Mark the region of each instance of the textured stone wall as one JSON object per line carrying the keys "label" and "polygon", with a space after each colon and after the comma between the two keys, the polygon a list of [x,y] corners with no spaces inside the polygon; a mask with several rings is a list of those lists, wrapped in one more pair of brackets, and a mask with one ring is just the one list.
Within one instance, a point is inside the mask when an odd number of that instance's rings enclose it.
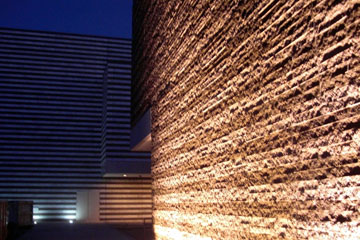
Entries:
{"label": "textured stone wall", "polygon": [[183,1],[135,0],[134,5],[134,26],[133,113],[135,118],[151,105],[152,119],[152,165],[154,201],[154,228],[157,239],[360,239],[360,129],[360,2],[351,0],[227,1]]}

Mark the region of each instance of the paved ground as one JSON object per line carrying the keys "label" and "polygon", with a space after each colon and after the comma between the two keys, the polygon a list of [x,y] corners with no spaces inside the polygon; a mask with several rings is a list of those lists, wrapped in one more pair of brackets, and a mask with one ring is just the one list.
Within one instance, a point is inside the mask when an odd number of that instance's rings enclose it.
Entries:
{"label": "paved ground", "polygon": [[152,226],[152,224],[147,224],[145,225],[136,225],[130,226],[132,225],[124,226],[116,226],[120,231],[132,237],[136,240],[154,240],[154,234]]}
{"label": "paved ground", "polygon": [[81,239],[88,240],[136,240],[135,238],[118,228],[114,226],[105,224],[81,224],[77,223],[73,224],[65,223],[39,223],[19,237],[18,240],[83,240]]}

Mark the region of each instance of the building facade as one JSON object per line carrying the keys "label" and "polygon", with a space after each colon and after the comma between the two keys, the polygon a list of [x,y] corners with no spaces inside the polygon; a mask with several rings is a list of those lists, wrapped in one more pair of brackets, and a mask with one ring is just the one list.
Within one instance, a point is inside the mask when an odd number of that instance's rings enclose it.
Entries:
{"label": "building facade", "polygon": [[360,5],[358,1],[320,1],[316,0],[298,1],[180,1],[136,0],[134,4],[133,23],[133,123],[151,107],[151,122],[154,225],[156,239],[358,239],[360,235],[359,189],[360,117]]}
{"label": "building facade", "polygon": [[148,171],[150,163],[149,153],[130,152],[130,114],[131,40],[70,34],[20,30],[1,28],[0,33],[0,200],[34,200],[34,220],[41,221],[76,219],[77,211],[76,205],[78,192],[97,191],[98,208],[93,210],[99,213],[98,221],[108,222],[141,223],[151,220],[151,182]]}

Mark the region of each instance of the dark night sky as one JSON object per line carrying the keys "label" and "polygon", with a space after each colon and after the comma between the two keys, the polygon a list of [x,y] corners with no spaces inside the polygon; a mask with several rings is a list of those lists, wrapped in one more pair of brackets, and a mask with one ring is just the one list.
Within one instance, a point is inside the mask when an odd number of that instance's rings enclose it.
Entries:
{"label": "dark night sky", "polygon": [[85,34],[115,37],[131,38],[131,27],[132,5],[132,0],[0,0],[0,27],[4,27],[35,30],[52,31],[59,32]]}

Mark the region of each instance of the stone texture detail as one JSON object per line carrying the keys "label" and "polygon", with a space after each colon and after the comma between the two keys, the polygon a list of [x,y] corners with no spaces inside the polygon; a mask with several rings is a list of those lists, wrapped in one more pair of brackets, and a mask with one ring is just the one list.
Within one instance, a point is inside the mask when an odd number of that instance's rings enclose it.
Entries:
{"label": "stone texture detail", "polygon": [[133,108],[134,120],[151,105],[152,121],[152,164],[154,203],[154,228],[157,239],[360,239],[360,233],[360,79],[360,2],[352,0],[228,1],[181,1],[135,0],[134,5],[134,25]]}

